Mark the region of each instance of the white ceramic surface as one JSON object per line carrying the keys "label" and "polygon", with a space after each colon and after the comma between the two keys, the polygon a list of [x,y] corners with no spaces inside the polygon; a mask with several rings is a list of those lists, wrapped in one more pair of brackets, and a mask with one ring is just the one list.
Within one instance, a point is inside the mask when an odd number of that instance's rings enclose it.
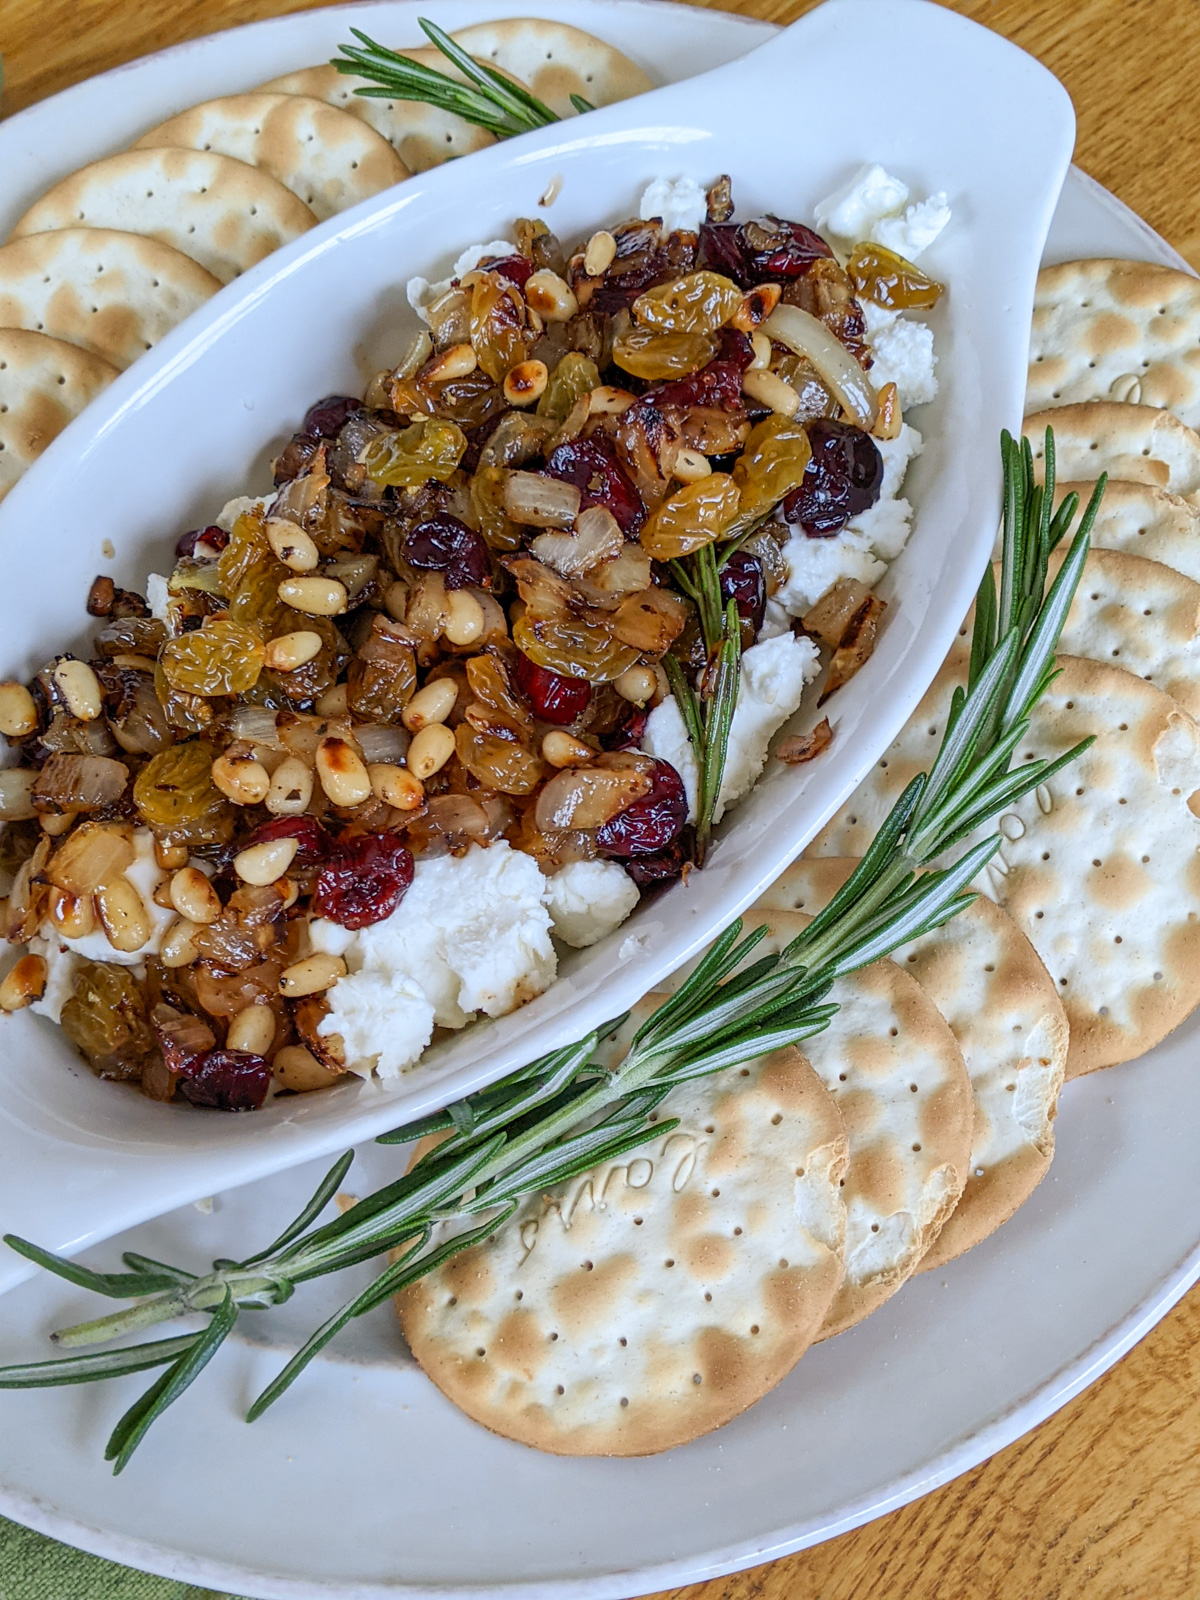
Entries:
{"label": "white ceramic surface", "polygon": [[[810,1353],[783,1387],[728,1428],[668,1457],[642,1462],[567,1462],[543,1457],[493,1438],[461,1419],[398,1353],[388,1310],[357,1324],[274,1413],[248,1430],[239,1416],[281,1357],[237,1344],[150,1436],[123,1479],[113,1483],[98,1461],[105,1433],[135,1391],[132,1386],[0,1396],[0,1512],[106,1557],[224,1592],[294,1600],[616,1600],[728,1572],[826,1539],[935,1488],[1028,1430],[1104,1371],[1200,1277],[1200,1222],[1192,1131],[1200,1120],[1199,1023],[1191,1023],[1142,1062],[1068,1086],[1058,1122],[1058,1155],[1050,1176],[1018,1216],[989,1241],[939,1274],[914,1281],[863,1327]],[[195,1265],[266,1238],[301,1202],[316,1169],[294,1170],[217,1199],[211,1216],[186,1208],[92,1253],[94,1263],[111,1265],[124,1247]],[[1071,172],[1054,218],[1045,259],[1109,253],[1183,264],[1139,219],[1079,172]],[[654,31],[677,24],[676,10],[573,4],[572,17],[625,43],[631,16],[646,64],[673,62],[653,41],[731,56],[770,30],[707,11],[685,12],[686,39]],[[4,1297],[0,1360],[44,1358],[46,1329],[91,1313],[95,1301],[43,1277]],[[313,1285],[258,1327],[291,1348],[354,1282]],[[345,1184],[356,1195],[397,1172],[403,1153],[367,1146]]]}
{"label": "white ceramic surface", "polygon": [[[924,0],[834,0],[744,58],[702,77],[446,164],[332,220],[246,273],[118,379],[53,445],[0,506],[8,581],[0,601],[4,669],[24,676],[53,650],[85,644],[82,598],[98,568],[137,588],[148,567],[163,567],[176,532],[209,519],[229,495],[266,482],[265,464],[312,397],[354,388],[403,346],[405,278],[434,267],[474,240],[501,237],[515,216],[534,214],[552,176],[563,179],[551,220],[567,239],[629,213],[652,175],[733,176],[741,212],[810,216],[812,204],[867,158],[883,157],[921,193],[947,189],[955,219],[927,261],[952,287],[933,317],[939,334],[941,394],[918,414],[927,444],[906,488],[918,511],[915,535],[880,587],[892,604],[874,658],[828,708],[836,733],[830,752],[802,770],[774,765],[725,826],[704,870],[671,889],[598,946],[565,959],[558,983],[523,1010],[435,1045],[420,1067],[386,1090],[354,1079],[320,1095],[284,1099],[241,1119],[156,1103],[98,1081],[77,1061],[62,1033],[28,1012],[4,1022],[0,1105],[0,1227],[69,1252],[180,1203],[248,1181],[395,1126],[577,1037],[625,1008],[739,912],[796,855],[895,734],[940,662],[990,549],[997,502],[999,429],[1019,418],[1034,273],[1073,140],[1073,114],[1062,87],[1038,64],[996,36]],[[890,70],[872,90],[869,123],[844,113],[859,98],[864,39]],[[399,6],[361,19],[395,37],[413,13]],[[0,1256],[0,1290],[28,1273],[26,1263]],[[223,37],[242,77],[240,35]],[[336,14],[340,38],[354,12]]]}

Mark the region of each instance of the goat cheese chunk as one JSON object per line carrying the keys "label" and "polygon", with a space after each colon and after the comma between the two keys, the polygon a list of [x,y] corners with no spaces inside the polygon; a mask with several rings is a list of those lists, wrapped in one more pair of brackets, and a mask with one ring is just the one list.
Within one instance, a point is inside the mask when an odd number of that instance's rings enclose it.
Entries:
{"label": "goat cheese chunk", "polygon": [[517,247],[508,240],[494,240],[484,244],[474,244],[463,251],[456,260],[451,273],[447,278],[433,282],[419,275],[407,280],[406,295],[409,304],[423,322],[428,322],[427,308],[450,289],[454,281],[472,270],[486,257],[501,258],[517,254]]}
{"label": "goat cheese chunk", "polygon": [[889,382],[895,383],[903,411],[933,400],[938,391],[933,331],[925,323],[894,315],[892,321],[877,325],[873,334],[868,325],[868,337],[873,357],[870,378],[877,391]]}
{"label": "goat cheese chunk", "polygon": [[49,923],[43,925],[41,933],[44,938],[87,960],[133,967],[140,966],[147,956],[159,954],[164,934],[176,919],[174,908],[159,906],[152,897],[169,875],[159,867],[154,852],[154,837],[148,828],[137,828],[132,836],[136,859],[125,869],[124,875],[137,891],[147,911],[152,933],[147,941],[133,952],[115,950],[101,924],[83,937],[66,937]]}
{"label": "goat cheese chunk", "polygon": [[818,230],[847,246],[864,240],[877,243],[913,261],[929,247],[949,223],[952,213],[943,191],[911,204],[909,187],[878,164],[867,163],[844,185],[818,203],[813,212]]}
{"label": "goat cheese chunk", "polygon": [[906,422],[895,440],[876,440],[884,466],[880,497],[874,506],[854,517],[841,532],[829,538],[810,538],[801,531],[792,532],[781,549],[788,575],[771,602],[793,617],[803,616],[840,577],[856,578],[871,587],[884,574],[887,564],[903,550],[910,533],[914,508],[899,494],[911,460],[922,451],[921,434]]}
{"label": "goat cheese chunk", "polygon": [[[235,497],[226,503],[216,518],[214,525],[231,534],[238,517],[265,510],[273,503],[276,494],[273,493],[263,496],[248,495]],[[221,553],[199,540],[196,552],[202,557],[209,554],[214,558]]]}
{"label": "goat cheese chunk", "polygon": [[611,861],[575,861],[566,864],[547,879],[547,903],[555,937],[570,947],[583,949],[595,944],[623,922],[637,905],[639,897],[637,887],[621,865]]}
{"label": "goat cheese chunk", "polygon": [[27,948],[32,953],[42,956],[46,963],[47,975],[45,987],[41,997],[30,1004],[30,1011],[45,1016],[60,1026],[63,1006],[72,995],[81,957],[67,947],[56,930],[50,929],[29,939]]}
{"label": "goat cheese chunk", "polygon": [[[799,707],[805,687],[817,674],[820,666],[817,645],[809,638],[798,639],[788,631],[753,645],[742,657],[738,698],[731,724],[726,762],[714,817],[715,822],[753,787],[765,767],[770,739]],[[673,764],[683,780],[689,804],[689,820],[696,820],[699,779],[698,767],[675,696],[668,696],[650,713],[642,741],[642,751]]]}
{"label": "goat cheese chunk", "polygon": [[151,616],[164,624],[168,622],[168,608],[169,590],[167,577],[151,571],[147,576],[145,593]]}
{"label": "goat cheese chunk", "polygon": [[707,195],[703,187],[693,179],[686,177],[671,179],[661,177],[652,180],[643,193],[639,207],[639,217],[644,220],[659,217],[668,231],[698,231],[707,216]]}
{"label": "goat cheese chunk", "polygon": [[342,1037],[348,1067],[365,1076],[374,1068],[381,1077],[394,1077],[417,1060],[431,1039],[434,1025],[460,1029],[478,1013],[502,1016],[544,991],[554,979],[557,965],[543,875],[533,858],[500,841],[488,848],[472,845],[464,856],[418,859],[411,887],[389,918],[356,932],[320,918],[309,929],[313,950],[343,956],[350,970],[325,993],[331,1010],[318,1027],[320,1035]]}

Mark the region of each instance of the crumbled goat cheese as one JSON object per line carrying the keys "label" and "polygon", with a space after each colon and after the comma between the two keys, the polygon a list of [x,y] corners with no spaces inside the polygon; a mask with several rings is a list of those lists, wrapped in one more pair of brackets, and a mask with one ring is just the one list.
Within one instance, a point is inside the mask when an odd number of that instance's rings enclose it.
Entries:
{"label": "crumbled goat cheese", "polygon": [[394,912],[384,921],[355,932],[320,918],[309,925],[313,949],[343,956],[350,971],[325,993],[331,1009],[317,1031],[343,1038],[348,1066],[365,1075],[373,1064],[381,1076],[394,1076],[417,1060],[430,1039],[434,1025],[461,1029],[476,1012],[502,1016],[546,989],[557,972],[544,879],[534,859],[502,842],[488,848],[472,845],[465,856],[418,860],[411,886]]}
{"label": "crumbled goat cheese", "polygon": [[169,594],[168,579],[163,575],[152,572],[147,576],[145,594],[152,618],[165,623],[168,621],[168,602]]}
{"label": "crumbled goat cheese", "polygon": [[859,513],[843,530],[830,538],[809,538],[802,532],[792,532],[782,549],[788,575],[772,600],[789,616],[802,616],[840,577],[855,577],[869,586],[877,582],[908,541],[913,513],[911,504],[899,495],[910,460],[922,451],[921,433],[906,422],[895,440],[876,440],[884,464],[880,500],[865,512]]}
{"label": "crumbled goat cheese", "polygon": [[409,304],[423,321],[428,322],[427,308],[450,289],[454,280],[473,270],[483,258],[512,256],[517,253],[517,247],[508,240],[494,240],[484,244],[475,244],[464,250],[455,261],[451,274],[446,279],[431,282],[422,276],[415,276],[407,281],[406,296]]}
{"label": "crumbled goat cheese", "polygon": [[547,905],[553,924],[553,935],[572,948],[585,948],[595,944],[623,922],[638,904],[638,889],[622,866],[612,861],[574,861],[564,865],[547,880]]}
{"label": "crumbled goat cheese", "polygon": [[[264,496],[239,496],[228,501],[215,519],[214,525],[231,534],[238,517],[266,509],[273,503],[275,496],[274,492]],[[214,557],[220,553],[199,541],[196,552],[202,556],[210,550]]]}
{"label": "crumbled goat cheese", "polygon": [[93,961],[128,966],[139,966],[147,956],[159,954],[165,932],[177,918],[172,907],[163,908],[154,902],[154,893],[169,875],[158,866],[154,853],[154,836],[147,828],[137,828],[133,835],[135,858],[123,874],[138,892],[145,906],[151,925],[151,934],[146,943],[133,952],[118,951],[111,945],[102,925],[83,937],[66,938],[50,924],[44,924],[41,932],[49,941],[57,941],[80,957]]}
{"label": "crumbled goat cheese", "polygon": [[[805,687],[819,672],[819,653],[813,641],[787,632],[753,645],[742,657],[738,698],[731,724],[725,768],[713,820],[719,821],[726,809],[750,790],[764,770],[770,738],[799,707]],[[668,696],[649,714],[641,749],[674,765],[683,780],[689,804],[689,820],[695,820],[699,777],[697,762],[674,696]]]}
{"label": "crumbled goat cheese", "polygon": [[45,936],[38,935],[29,940],[27,950],[44,958],[47,968],[46,984],[42,996],[29,1007],[34,1013],[45,1016],[55,1023],[61,1025],[62,1008],[73,992],[77,973],[81,958],[63,943],[56,930],[51,929]]}
{"label": "crumbled goat cheese", "polygon": [[644,192],[639,207],[640,219],[660,218],[668,231],[698,231],[707,214],[707,198],[705,190],[693,179],[686,177],[670,179],[660,177],[651,181]]}
{"label": "crumbled goat cheese", "polygon": [[944,191],[909,205],[910,191],[905,182],[888,174],[881,165],[866,163],[848,182],[815,206],[814,215],[818,229],[846,245],[866,240],[878,243],[912,261],[931,245],[947,225],[952,215]]}
{"label": "crumbled goat cheese", "polygon": [[889,381],[895,383],[903,411],[934,399],[938,391],[933,331],[925,324],[899,316],[894,322],[878,330],[870,340],[873,358],[870,377],[877,390]]}

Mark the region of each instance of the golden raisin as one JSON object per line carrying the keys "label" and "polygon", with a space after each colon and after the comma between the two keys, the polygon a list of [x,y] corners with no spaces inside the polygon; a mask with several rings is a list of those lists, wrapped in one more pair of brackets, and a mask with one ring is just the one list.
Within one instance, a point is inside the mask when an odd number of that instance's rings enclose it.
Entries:
{"label": "golden raisin", "polygon": [[653,559],[664,560],[685,556],[715,541],[732,521],[738,510],[739,492],[734,480],[726,473],[715,472],[680,489],[661,504],[642,529],[638,540]]}
{"label": "golden raisin", "polygon": [[236,621],[219,619],[208,623],[201,628],[168,641],[160,654],[160,664],[170,686],[180,692],[200,696],[247,694],[257,681],[263,666],[263,641],[258,633]]}
{"label": "golden raisin", "polygon": [[738,531],[766,514],[802,481],[811,453],[811,447],[807,432],[799,422],[774,413],[761,421],[751,430],[743,453],[733,467],[733,480],[739,490],[739,504],[736,518],[729,531]]}
{"label": "golden raisin", "polygon": [[560,424],[564,421],[577,401],[599,385],[600,379],[596,363],[578,351],[568,351],[554,368],[546,388],[537,403],[537,415],[547,417]]}
{"label": "golden raisin", "polygon": [[212,781],[211,768],[218,751],[206,740],[193,740],[175,745],[153,757],[140,771],[134,783],[134,801],[142,820],[152,827],[166,829],[197,822],[226,811],[227,803]]}
{"label": "golden raisin", "polygon": [[936,305],[943,291],[943,286],[905,258],[879,244],[862,242],[855,246],[848,263],[847,269],[858,296],[886,308],[900,310],[929,309]]}
{"label": "golden raisin", "polygon": [[515,287],[493,274],[482,273],[472,288],[470,315],[470,341],[483,372],[496,383],[502,383],[511,368],[528,357],[529,340],[523,299]]}
{"label": "golden raisin", "polygon": [[742,305],[743,291],[728,278],[711,271],[698,271],[648,290],[635,301],[632,308],[635,319],[643,326],[663,333],[710,334],[720,328]]}
{"label": "golden raisin", "polygon": [[433,418],[422,418],[400,431],[379,435],[368,444],[363,454],[362,463],[373,482],[387,486],[417,486],[433,478],[444,483],[452,476],[467,448],[466,436],[455,423]]}
{"label": "golden raisin", "polygon": [[660,332],[644,327],[632,327],[613,341],[613,359],[615,363],[638,378],[653,382],[677,378],[693,373],[713,359],[718,349],[716,338],[708,333]]}
{"label": "golden raisin", "polygon": [[608,629],[586,618],[564,612],[550,617],[538,617],[528,610],[513,626],[513,640],[522,653],[536,664],[567,677],[585,678],[594,683],[612,682],[639,659],[639,652],[615,639]]}

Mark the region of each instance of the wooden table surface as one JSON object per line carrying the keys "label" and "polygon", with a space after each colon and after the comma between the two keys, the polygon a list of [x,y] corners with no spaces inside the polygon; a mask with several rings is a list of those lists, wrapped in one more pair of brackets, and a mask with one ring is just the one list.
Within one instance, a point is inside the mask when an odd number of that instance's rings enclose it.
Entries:
{"label": "wooden table surface", "polygon": [[[732,1577],[673,1591],[668,1600],[1136,1600],[1196,1600],[1200,1595],[1200,1286],[1114,1370],[1042,1427],[971,1473],[898,1512],[814,1550]],[[955,0],[954,8],[1010,37],[1042,59],[1065,82],[1080,118],[1076,161],[1141,214],[1200,268],[1200,3],[1196,0]],[[4,111],[15,110],[87,76],[189,37],[300,8],[294,0],[0,0],[0,43],[5,69]],[[808,8],[803,0],[723,0],[722,8],[787,23]]]}

